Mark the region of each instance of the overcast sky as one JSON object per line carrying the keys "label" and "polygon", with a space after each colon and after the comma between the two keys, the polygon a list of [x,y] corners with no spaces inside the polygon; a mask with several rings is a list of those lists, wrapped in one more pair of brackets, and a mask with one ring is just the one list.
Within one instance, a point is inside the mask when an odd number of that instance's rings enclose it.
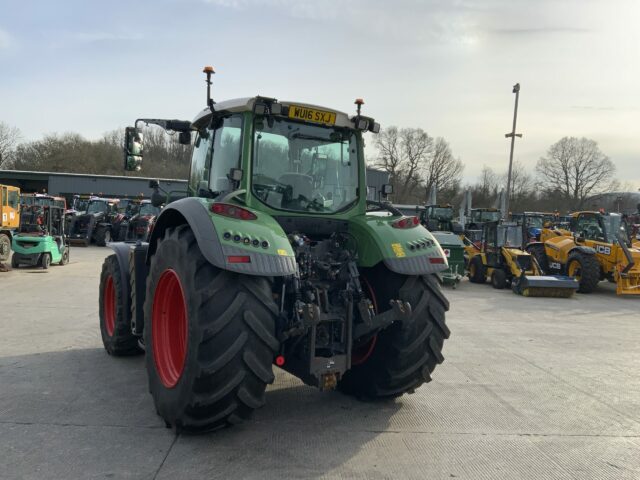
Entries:
{"label": "overcast sky", "polygon": [[564,136],[584,136],[594,139],[617,166],[617,178],[640,189],[640,1],[592,0],[389,1],[377,0],[250,0],[58,1],[0,0],[0,120],[19,127],[26,139],[36,139],[45,133],[72,131],[97,139],[103,132],[130,124],[137,116],[191,119],[204,104],[205,92],[201,70],[204,64],[215,65],[214,96],[217,100],[257,94],[324,105],[351,112],[355,97],[365,98],[365,110],[384,126],[421,127],[434,136],[444,136],[466,165],[465,179],[473,182],[484,164],[498,171],[507,169],[509,143],[503,136],[511,127],[513,104],[512,84],[522,83],[518,130],[525,136],[517,142],[515,157],[531,169],[550,145]]}

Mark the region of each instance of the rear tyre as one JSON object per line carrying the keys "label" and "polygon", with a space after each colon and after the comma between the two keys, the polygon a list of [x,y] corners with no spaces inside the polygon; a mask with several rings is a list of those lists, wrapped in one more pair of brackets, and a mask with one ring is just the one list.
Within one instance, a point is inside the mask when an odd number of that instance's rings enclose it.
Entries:
{"label": "rear tyre", "polygon": [[420,276],[405,276],[391,272],[382,265],[369,269],[363,269],[363,274],[374,291],[376,304],[380,310],[388,310],[390,300],[399,298],[410,303],[412,307],[412,315],[409,321],[403,323],[397,322],[378,333],[374,344],[365,361],[352,367],[339,382],[338,387],[342,392],[361,398],[379,399],[384,398],[394,398],[406,393],[410,393],[423,384],[431,380],[431,374],[437,365],[443,362],[442,348],[445,339],[449,338],[450,332],[445,323],[445,313],[449,306],[448,302],[442,293],[437,280],[434,275]]}
{"label": "rear tyre", "polygon": [[480,255],[474,255],[469,263],[469,272],[468,274],[470,282],[475,283],[486,283],[486,276],[485,267],[483,263]]}
{"label": "rear tyre", "polygon": [[491,278],[491,283],[494,289],[504,289],[507,284],[506,274],[503,270],[499,269],[495,269],[492,273]]}
{"label": "rear tyre", "polygon": [[0,262],[5,262],[8,260],[11,253],[11,241],[8,235],[4,233],[0,233]]}
{"label": "rear tyre", "polygon": [[14,270],[15,269],[19,268],[19,263],[16,255],[14,254],[11,259],[11,266]]}
{"label": "rear tyre", "polygon": [[238,423],[250,417],[253,411],[263,405],[266,385],[273,382],[272,362],[280,346],[275,334],[275,323],[278,309],[273,299],[269,281],[263,277],[237,274],[216,268],[205,259],[190,228],[185,225],[166,230],[151,261],[144,308],[145,312],[144,342],[147,350],[146,361],[150,389],[158,414],[177,431],[194,432],[205,432]]}
{"label": "rear tyre", "polygon": [[48,253],[43,253],[40,260],[40,265],[43,270],[48,270],[51,264],[51,255]]}
{"label": "rear tyre", "polygon": [[595,290],[600,280],[600,266],[594,254],[588,254],[578,251],[574,251],[569,256],[567,262],[567,275],[576,278],[579,284],[578,293],[590,293]]}
{"label": "rear tyre", "polygon": [[95,234],[95,241],[98,246],[106,246],[111,240],[111,232],[109,228],[103,227],[98,227]]}
{"label": "rear tyre", "polygon": [[102,268],[99,291],[99,305],[100,329],[104,348],[110,355],[119,356],[135,355],[142,352],[138,345],[138,338],[132,334],[129,312],[129,298],[122,282],[121,270],[116,255],[112,254],[105,259]]}
{"label": "rear tyre", "polygon": [[549,267],[546,252],[544,245],[540,244],[535,244],[527,246],[526,251],[534,257],[541,270],[541,274],[544,275],[549,272]]}

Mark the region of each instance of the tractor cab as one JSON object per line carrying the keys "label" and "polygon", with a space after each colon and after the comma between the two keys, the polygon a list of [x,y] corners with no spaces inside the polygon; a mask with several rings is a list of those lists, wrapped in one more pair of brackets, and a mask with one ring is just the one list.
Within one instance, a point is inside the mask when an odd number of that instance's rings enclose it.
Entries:
{"label": "tractor cab", "polygon": [[523,237],[525,244],[540,241],[542,230],[546,228],[552,228],[556,226],[557,222],[557,217],[554,213],[532,212],[524,212],[518,222],[522,227]]}
{"label": "tractor cab", "polygon": [[572,218],[570,225],[570,229],[573,233],[586,240],[614,244],[624,243],[628,247],[632,247],[632,242],[628,225],[621,215],[616,213],[603,214],[599,212],[577,212]]}
{"label": "tractor cab", "polygon": [[65,228],[65,218],[66,204],[63,198],[47,196],[38,196],[36,201],[24,203],[18,234],[13,238],[12,246],[14,253],[12,257],[12,267],[17,268],[22,265],[37,266],[47,269],[53,262],[64,266],[69,260],[69,246]]}
{"label": "tractor cab", "polygon": [[462,229],[459,223],[454,222],[454,210],[452,206],[448,204],[443,205],[427,205],[421,213],[420,211],[422,223],[431,231],[437,231],[452,232],[457,234],[462,233]]}

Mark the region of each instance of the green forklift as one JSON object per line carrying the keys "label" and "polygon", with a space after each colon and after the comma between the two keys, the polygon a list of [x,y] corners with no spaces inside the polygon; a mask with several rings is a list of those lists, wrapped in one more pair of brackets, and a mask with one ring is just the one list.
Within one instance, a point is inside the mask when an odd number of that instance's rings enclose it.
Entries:
{"label": "green forklift", "polygon": [[64,229],[65,223],[65,208],[61,206],[58,197],[48,197],[47,201],[23,207],[18,234],[13,237],[12,246],[14,252],[11,261],[12,268],[18,268],[23,265],[48,269],[52,262],[63,266],[69,262],[70,250],[68,239]]}

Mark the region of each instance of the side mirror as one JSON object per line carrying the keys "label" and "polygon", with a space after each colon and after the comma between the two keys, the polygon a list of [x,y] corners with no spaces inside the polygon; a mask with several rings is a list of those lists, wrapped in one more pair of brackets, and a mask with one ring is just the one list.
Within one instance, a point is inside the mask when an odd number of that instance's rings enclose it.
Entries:
{"label": "side mirror", "polygon": [[383,184],[382,186],[381,193],[383,197],[385,197],[393,193],[393,186],[390,184]]}
{"label": "side mirror", "polygon": [[179,134],[179,143],[182,145],[190,145],[191,141],[191,131],[181,131]]}
{"label": "side mirror", "polygon": [[158,189],[159,187],[159,181],[154,179],[153,179],[149,181],[149,188],[154,189]]}
{"label": "side mirror", "polygon": [[124,159],[124,168],[128,171],[141,171],[143,152],[143,136],[142,131],[134,127],[126,127],[125,132]]}

